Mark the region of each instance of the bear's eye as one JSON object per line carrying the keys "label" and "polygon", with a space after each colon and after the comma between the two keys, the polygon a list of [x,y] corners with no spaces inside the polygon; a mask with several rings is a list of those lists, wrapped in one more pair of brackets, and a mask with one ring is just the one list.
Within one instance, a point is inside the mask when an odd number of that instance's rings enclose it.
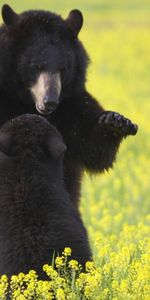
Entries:
{"label": "bear's eye", "polygon": [[30,67],[32,71],[34,71],[41,70],[41,66],[39,65],[34,64],[36,65],[31,65]]}
{"label": "bear's eye", "polygon": [[66,70],[67,70],[66,67],[62,66],[64,67],[61,67],[60,71],[62,76],[65,76]]}

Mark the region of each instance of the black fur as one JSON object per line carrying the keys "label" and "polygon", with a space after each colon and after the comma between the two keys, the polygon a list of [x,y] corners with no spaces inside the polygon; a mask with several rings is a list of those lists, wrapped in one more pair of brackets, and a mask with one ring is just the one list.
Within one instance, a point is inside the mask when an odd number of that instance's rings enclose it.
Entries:
{"label": "black fur", "polygon": [[86,261],[91,259],[91,254],[85,229],[79,215],[74,208],[64,187],[63,174],[63,158],[62,154],[65,149],[62,138],[56,129],[52,126],[42,117],[35,115],[24,115],[6,123],[0,130],[0,234],[0,274],[6,274],[9,276],[23,272],[27,272],[31,269],[35,269],[41,278],[45,278],[42,269],[43,264],[47,263],[51,264],[53,254],[53,250],[60,253],[67,246],[72,248],[72,259],[77,259],[83,266]]}
{"label": "black fur", "polygon": [[106,111],[103,108],[85,89],[86,71],[89,60],[85,50],[78,38],[78,34],[82,26],[83,20],[82,14],[77,10],[72,11],[66,20],[53,13],[44,11],[28,11],[18,15],[14,13],[7,6],[3,6],[3,17],[5,24],[1,26],[0,31],[0,124],[13,117],[26,113],[37,113],[33,97],[29,89],[34,85],[40,73],[44,71],[53,73],[58,72],[61,74],[61,92],[57,108],[50,114],[45,117],[60,131],[67,146],[67,151],[65,157],[65,177],[66,187],[75,206],[78,207],[78,202],[80,190],[80,180],[82,175],[82,171],[86,168],[89,172],[102,172],[112,167],[115,160],[119,145],[124,137],[136,134],[137,130],[137,126],[127,119],[117,113]]}

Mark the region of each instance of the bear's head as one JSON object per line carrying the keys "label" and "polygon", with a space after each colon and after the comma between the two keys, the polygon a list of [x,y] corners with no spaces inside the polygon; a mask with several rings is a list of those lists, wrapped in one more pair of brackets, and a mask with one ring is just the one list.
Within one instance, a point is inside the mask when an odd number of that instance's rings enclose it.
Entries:
{"label": "bear's head", "polygon": [[36,110],[41,114],[48,114],[54,111],[62,100],[69,99],[70,95],[75,95],[84,88],[85,80],[86,67],[88,63],[88,58],[82,43],[79,41],[78,36],[83,23],[83,18],[82,13],[78,10],[74,10],[70,12],[68,17],[64,20],[59,16],[50,12],[39,10],[33,10],[18,14],[13,11],[11,7],[5,4],[2,9],[2,16],[4,24],[2,28],[8,38],[3,39],[3,48],[5,43],[9,43],[9,51],[11,58],[10,67],[11,69],[9,81],[12,82],[12,85],[17,87],[18,94],[23,101],[31,101],[35,103]]}
{"label": "bear's head", "polygon": [[59,158],[61,158],[63,153],[65,152],[66,148],[65,144],[63,142],[62,137],[55,127],[49,123],[46,119],[41,116],[32,114],[26,114],[15,118],[7,122],[1,127],[0,132],[0,151],[7,155],[15,158],[15,157],[19,158],[31,153],[41,159],[48,158],[55,161]]}

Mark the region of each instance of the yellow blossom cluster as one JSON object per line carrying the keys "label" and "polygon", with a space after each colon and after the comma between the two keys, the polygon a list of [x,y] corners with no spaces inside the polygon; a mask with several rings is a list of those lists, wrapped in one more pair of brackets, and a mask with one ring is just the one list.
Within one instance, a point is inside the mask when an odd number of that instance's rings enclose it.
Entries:
{"label": "yellow blossom cluster", "polygon": [[[87,262],[85,266],[85,272],[82,272],[81,266],[74,260],[69,260],[69,256],[61,254],[61,263],[57,265],[56,269],[49,265],[44,265],[43,270],[47,275],[47,280],[43,281],[38,279],[36,272],[32,270],[27,274],[20,273],[18,276],[14,275],[11,278],[9,289],[7,276],[4,275],[0,277],[0,299],[5,300],[9,292],[9,294],[13,300],[39,299],[40,300],[44,299],[49,300],[54,299],[63,300],[67,299],[74,300],[81,299],[112,300],[133,300],[137,299],[144,300],[149,300],[150,290],[150,238],[145,238],[141,240],[136,244],[134,242],[134,231],[128,227],[128,231],[130,238],[128,246],[126,245],[122,245],[118,241],[116,250],[111,242],[105,246],[104,244],[97,240],[95,244],[99,254],[99,263]],[[59,257],[56,257],[55,262],[57,262]],[[131,234],[133,240],[131,244]]]}

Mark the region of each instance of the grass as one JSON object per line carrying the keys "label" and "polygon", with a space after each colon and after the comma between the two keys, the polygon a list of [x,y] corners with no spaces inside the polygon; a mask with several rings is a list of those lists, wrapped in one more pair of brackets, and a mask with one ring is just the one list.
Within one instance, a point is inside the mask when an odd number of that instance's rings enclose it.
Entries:
{"label": "grass", "polygon": [[[76,285],[77,279],[73,278],[75,288],[71,293],[72,281],[66,285],[55,285],[57,291],[55,295],[57,299],[80,299],[149,300],[150,288],[150,201],[150,186],[149,182],[150,174],[150,124],[149,120],[150,112],[150,41],[149,37],[150,33],[150,1],[116,1],[83,1],[35,1],[23,2],[17,1],[6,1],[13,6],[18,12],[30,8],[40,8],[52,10],[66,16],[69,10],[76,7],[83,11],[85,16],[85,24],[80,36],[91,58],[92,63],[88,73],[87,88],[103,105],[107,109],[117,111],[130,118],[139,125],[139,131],[136,137],[128,137],[121,145],[114,168],[108,173],[96,176],[90,176],[85,173],[82,187],[81,206],[81,213],[88,231],[92,248],[97,266],[95,270],[90,269],[86,279],[80,276],[78,290]],[[51,292],[44,295],[41,299],[52,299]],[[60,272],[58,277],[65,278]],[[13,298],[16,299],[30,299],[28,294],[28,298]]]}

